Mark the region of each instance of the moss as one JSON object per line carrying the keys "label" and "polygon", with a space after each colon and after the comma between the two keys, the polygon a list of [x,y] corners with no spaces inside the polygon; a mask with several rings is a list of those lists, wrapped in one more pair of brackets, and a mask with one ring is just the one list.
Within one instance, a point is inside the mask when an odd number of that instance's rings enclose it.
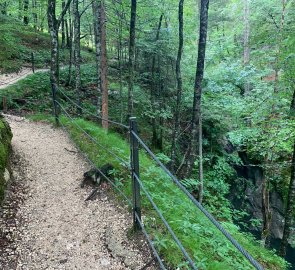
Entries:
{"label": "moss", "polygon": [[4,117],[0,116],[0,203],[1,203],[4,197],[4,193],[6,185],[4,177],[5,168],[7,168],[7,165],[9,158],[11,142],[12,135],[11,130],[8,124],[3,118]]}

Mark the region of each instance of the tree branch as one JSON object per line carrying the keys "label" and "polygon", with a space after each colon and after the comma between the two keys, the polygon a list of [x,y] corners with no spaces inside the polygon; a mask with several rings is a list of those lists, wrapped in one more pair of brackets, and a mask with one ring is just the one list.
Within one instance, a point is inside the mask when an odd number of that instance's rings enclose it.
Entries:
{"label": "tree branch", "polygon": [[68,0],[58,19],[57,22],[58,29],[60,26],[61,22],[67,11],[72,1],[73,0]]}
{"label": "tree branch", "polygon": [[81,17],[87,10],[90,6],[91,4],[92,6],[92,3],[96,0],[94,0],[90,2],[81,12],[79,16],[80,16],[80,19]]}

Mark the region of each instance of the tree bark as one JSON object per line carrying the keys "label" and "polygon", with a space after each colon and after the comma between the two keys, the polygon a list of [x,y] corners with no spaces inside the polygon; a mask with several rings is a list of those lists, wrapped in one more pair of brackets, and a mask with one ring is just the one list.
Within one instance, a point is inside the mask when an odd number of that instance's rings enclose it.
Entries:
{"label": "tree bark", "polygon": [[101,7],[100,1],[97,0],[92,3],[93,15],[93,19],[94,37],[95,41],[96,59],[97,80],[96,82],[97,92],[97,111],[98,115],[101,115],[101,94],[102,96],[101,89],[101,53],[100,28],[100,5]]}
{"label": "tree bark", "polygon": [[[293,220],[294,219],[295,209],[295,156],[295,142],[294,140],[293,149],[293,154],[291,166],[291,173],[289,186],[288,193],[286,208],[285,213],[285,221],[284,226],[283,235],[280,246],[279,254],[284,257],[286,256],[286,249],[288,244],[288,240],[291,234],[292,219]],[[290,108],[290,117],[293,118],[295,117],[295,91],[294,89],[293,96]]]}
{"label": "tree bark", "polygon": [[102,102],[102,126],[104,129],[108,129],[108,92],[107,71],[107,58],[106,37],[106,24],[105,5],[104,0],[101,0],[100,13],[100,27],[101,33],[100,31],[101,37],[101,80]]}
{"label": "tree bark", "polygon": [[[64,17],[62,18],[61,27],[62,41],[61,48],[64,49],[65,47],[66,42],[65,41],[65,19]],[[62,9],[64,9],[65,5],[65,1],[62,1]]]}
{"label": "tree bark", "polygon": [[28,25],[29,21],[28,12],[29,4],[29,0],[24,0],[24,6],[23,4],[24,10],[24,14],[23,21],[25,25]]}
{"label": "tree bark", "polygon": [[[152,62],[151,73],[152,75],[151,92],[150,94],[152,111],[153,114],[152,119],[152,145],[157,148],[161,148],[161,145],[159,137],[157,130],[158,128],[157,121],[157,117],[156,113],[157,109],[157,92],[156,90],[158,86],[158,83],[156,79],[156,52],[153,53]],[[159,36],[163,17],[162,13],[159,20],[159,23],[157,29],[155,41],[156,43],[159,39]]]}
{"label": "tree bark", "polygon": [[263,223],[261,239],[261,245],[264,246],[266,245],[270,232],[270,227],[271,223],[272,215],[270,207],[269,194],[269,175],[266,173],[269,167],[270,162],[269,164],[268,154],[267,153],[264,160],[265,168],[264,173],[262,181],[262,215]]}
{"label": "tree bark", "polygon": [[[66,5],[64,9],[62,11],[59,17],[59,19],[56,18],[56,0],[48,0],[48,7],[47,11],[48,21],[48,26],[50,34],[51,46],[51,61],[50,76],[50,80],[53,98],[55,100],[57,89],[58,91],[59,77],[59,56],[58,35],[58,31],[60,24],[61,20],[69,7],[71,0],[68,0]],[[53,104],[53,111],[55,116],[57,116],[57,113],[55,104]]]}
{"label": "tree bark", "polygon": [[[80,65],[81,61],[80,48],[80,21],[79,4],[79,0],[73,0],[73,6],[74,26],[74,55],[75,75],[75,87],[77,102],[77,104],[81,107],[81,76]],[[78,108],[77,109],[77,113],[81,115],[82,111],[81,108]]]}
{"label": "tree bark", "polygon": [[176,166],[175,168],[176,158],[176,144],[179,131],[180,121],[180,110],[181,106],[182,88],[181,62],[182,55],[183,51],[183,8],[184,0],[180,0],[179,3],[178,17],[179,23],[179,42],[177,58],[176,63],[176,73],[177,85],[176,106],[174,116],[174,128],[172,136],[171,157],[171,168],[174,172],[176,168]]}
{"label": "tree bark", "polygon": [[132,116],[133,112],[133,98],[134,78],[134,70],[135,50],[135,35],[136,17],[136,13],[137,1],[135,0],[131,0],[131,9],[130,26],[130,30],[129,51],[129,68],[128,89],[128,118]]}
{"label": "tree bark", "polygon": [[[249,64],[250,58],[250,48],[249,44],[250,30],[250,26],[249,19],[250,17],[249,0],[244,0],[244,29],[243,42],[244,46],[243,59],[243,63],[245,67]],[[249,93],[250,89],[250,83],[248,82],[246,82],[244,86],[244,91],[240,94],[245,94]]]}
{"label": "tree bark", "polygon": [[193,108],[191,124],[191,138],[189,144],[188,160],[185,166],[185,176],[188,177],[191,175],[193,168],[194,163],[196,159],[198,140],[198,131],[199,119],[201,116],[201,107],[202,87],[202,83],[204,72],[205,55],[207,34],[208,22],[208,16],[209,0],[201,0],[200,25],[200,31],[198,52],[198,56],[196,73],[195,80],[194,93]]}
{"label": "tree bark", "polygon": [[23,1],[21,0],[19,0],[18,9],[18,19],[21,20],[22,19],[23,7]]}

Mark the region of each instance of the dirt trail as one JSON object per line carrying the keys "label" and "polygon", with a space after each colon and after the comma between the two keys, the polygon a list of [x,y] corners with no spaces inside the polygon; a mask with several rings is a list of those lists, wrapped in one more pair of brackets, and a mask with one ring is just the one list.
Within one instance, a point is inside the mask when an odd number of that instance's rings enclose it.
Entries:
{"label": "dirt trail", "polygon": [[[125,209],[120,209],[110,201],[105,194],[101,191],[96,201],[84,202],[84,200],[92,188],[81,189],[79,185],[84,171],[88,169],[88,165],[80,155],[64,131],[55,128],[48,124],[31,122],[23,118],[12,116],[6,116],[14,135],[12,143],[16,158],[13,166],[15,181],[20,181],[27,186],[23,196],[25,201],[20,204],[15,215],[15,232],[9,237],[14,238],[13,245],[2,251],[0,262],[0,269],[70,269],[140,269],[151,259],[146,245],[141,251],[127,239],[127,231],[131,227],[130,218]],[[11,229],[5,228],[4,234]],[[144,269],[156,269],[152,266]]]}
{"label": "dirt trail", "polygon": [[[7,74],[0,74],[0,89],[3,89],[10,85],[14,84],[16,82],[25,78],[29,75],[33,74],[32,69],[28,68],[22,68],[20,72]],[[38,69],[34,72],[43,72],[48,71],[48,69]]]}

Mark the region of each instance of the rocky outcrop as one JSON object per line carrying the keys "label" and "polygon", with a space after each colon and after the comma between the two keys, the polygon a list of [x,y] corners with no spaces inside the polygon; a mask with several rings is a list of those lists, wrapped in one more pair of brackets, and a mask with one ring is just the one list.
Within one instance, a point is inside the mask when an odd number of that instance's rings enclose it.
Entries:
{"label": "rocky outcrop", "polygon": [[11,144],[12,135],[11,130],[8,124],[3,117],[3,116],[0,115],[0,203],[1,203],[4,197],[4,192],[8,182],[10,179],[10,174],[8,166],[9,154],[10,154]]}
{"label": "rocky outcrop", "polygon": [[[247,223],[250,219],[262,219],[262,193],[261,189],[262,187],[263,171],[261,167],[252,165],[250,166],[247,165],[253,163],[248,160],[246,153],[243,152],[239,154],[243,162],[243,166],[235,166],[236,171],[239,178],[239,185],[233,185],[231,191],[230,199],[233,203],[236,209],[245,210],[250,216],[243,221]],[[271,238],[280,239],[282,238],[283,229],[284,221],[284,205],[282,195],[277,190],[273,189],[270,193],[270,204],[272,213],[271,230]],[[250,226],[249,229],[258,233],[261,233],[261,228],[257,227]],[[237,193],[240,196],[236,196]]]}

